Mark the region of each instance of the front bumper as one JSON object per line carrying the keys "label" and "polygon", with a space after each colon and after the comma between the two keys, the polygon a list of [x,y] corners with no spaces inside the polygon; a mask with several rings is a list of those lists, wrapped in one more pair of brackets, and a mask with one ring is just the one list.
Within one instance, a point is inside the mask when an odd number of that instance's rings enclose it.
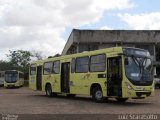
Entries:
{"label": "front bumper", "polygon": [[5,81],[4,86],[5,87],[19,87],[20,86],[19,81],[15,83],[6,83]]}
{"label": "front bumper", "polygon": [[152,86],[135,86],[135,87],[131,89],[125,88],[124,92],[123,96],[124,95],[123,97],[128,98],[138,98],[136,99],[140,98],[144,98],[150,96],[154,96],[154,87]]}

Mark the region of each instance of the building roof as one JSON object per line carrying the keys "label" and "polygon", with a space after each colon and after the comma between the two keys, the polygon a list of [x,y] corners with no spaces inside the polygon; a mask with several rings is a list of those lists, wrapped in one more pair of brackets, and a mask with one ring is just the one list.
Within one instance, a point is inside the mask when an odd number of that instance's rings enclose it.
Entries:
{"label": "building roof", "polygon": [[107,44],[120,43],[137,44],[139,43],[152,44],[160,43],[160,30],[83,30],[73,29],[64,48],[62,52],[62,54],[65,54],[71,46],[75,43],[79,44],[80,43],[96,43]]}

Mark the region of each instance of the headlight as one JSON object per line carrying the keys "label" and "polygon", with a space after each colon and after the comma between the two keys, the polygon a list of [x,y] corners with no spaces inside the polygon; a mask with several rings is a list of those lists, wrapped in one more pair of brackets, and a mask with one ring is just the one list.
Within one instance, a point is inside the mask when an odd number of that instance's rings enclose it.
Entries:
{"label": "headlight", "polygon": [[132,86],[127,82],[125,82],[128,89],[130,90],[134,90]]}

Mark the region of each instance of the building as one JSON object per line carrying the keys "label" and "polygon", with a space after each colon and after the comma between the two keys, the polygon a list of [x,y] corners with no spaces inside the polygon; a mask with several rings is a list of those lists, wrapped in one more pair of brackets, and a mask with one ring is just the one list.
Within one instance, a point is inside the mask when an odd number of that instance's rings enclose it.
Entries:
{"label": "building", "polygon": [[73,29],[64,48],[62,52],[62,55],[77,53],[79,53],[85,51],[89,51],[106,48],[117,46],[121,46],[134,47],[145,49],[149,51],[151,55],[154,62],[154,63],[158,63],[153,65],[157,66],[155,65],[160,65],[160,63],[156,61],[156,53],[155,46],[160,43],[160,30],[83,30]]}
{"label": "building", "polygon": [[89,51],[106,48],[115,46],[119,46],[136,47],[148,50],[152,56],[152,57],[154,61],[156,60],[155,53],[156,55],[155,46],[156,44],[160,43],[160,31],[158,30],[81,30],[73,29],[64,48],[62,52],[62,55],[68,54],[79,53],[85,51]]}

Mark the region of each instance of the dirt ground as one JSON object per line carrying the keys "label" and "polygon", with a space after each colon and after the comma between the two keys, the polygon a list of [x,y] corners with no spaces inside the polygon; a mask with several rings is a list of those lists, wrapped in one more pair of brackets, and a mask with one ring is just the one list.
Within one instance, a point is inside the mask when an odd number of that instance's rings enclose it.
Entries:
{"label": "dirt ground", "polygon": [[124,113],[131,114],[135,113],[134,114],[150,113],[156,114],[160,113],[160,91],[158,88],[155,92],[155,96],[153,97],[149,97],[145,99],[139,99],[141,100],[134,99],[130,99],[125,103],[118,103],[113,99],[106,100],[104,103],[96,103],[92,102],[91,97],[85,97],[79,96],[72,98],[68,98],[64,95],[59,95],[56,97],[51,97],[53,98],[46,97],[44,92],[30,90],[28,87],[25,87],[13,89],[6,89],[1,87],[0,90],[0,113],[9,114],[126,114]]}

